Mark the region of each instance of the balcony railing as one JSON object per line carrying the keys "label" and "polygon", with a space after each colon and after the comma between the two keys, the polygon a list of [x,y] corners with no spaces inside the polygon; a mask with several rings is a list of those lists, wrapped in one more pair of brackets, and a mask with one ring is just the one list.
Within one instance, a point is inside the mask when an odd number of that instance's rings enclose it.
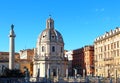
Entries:
{"label": "balcony railing", "polygon": [[114,58],[105,58],[104,61],[114,60]]}

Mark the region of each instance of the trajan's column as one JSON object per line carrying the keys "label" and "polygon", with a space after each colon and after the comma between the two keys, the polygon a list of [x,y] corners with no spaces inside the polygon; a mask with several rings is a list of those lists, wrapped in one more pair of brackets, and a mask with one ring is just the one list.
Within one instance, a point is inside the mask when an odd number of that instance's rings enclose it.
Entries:
{"label": "trajan's column", "polygon": [[14,43],[15,45],[14,39],[16,36],[13,29],[14,27],[14,25],[12,23],[10,32],[9,37],[9,68],[10,70],[14,69],[14,58],[15,50],[15,46]]}

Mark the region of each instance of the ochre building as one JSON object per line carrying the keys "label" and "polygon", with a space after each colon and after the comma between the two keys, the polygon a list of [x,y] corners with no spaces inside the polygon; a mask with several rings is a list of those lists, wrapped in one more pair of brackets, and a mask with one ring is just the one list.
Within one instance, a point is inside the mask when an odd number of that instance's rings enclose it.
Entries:
{"label": "ochre building", "polygon": [[73,55],[72,53],[73,58],[72,63],[72,69],[73,67],[72,72],[73,76],[75,74],[75,70],[74,69],[78,70],[77,71],[77,74],[80,74],[82,77],[83,73],[83,69],[85,69],[84,62],[84,53],[83,48],[81,48],[73,50]]}
{"label": "ochre building", "polygon": [[86,75],[89,76],[91,75],[92,77],[94,74],[94,46],[85,46],[84,49],[84,62],[86,71]]}
{"label": "ochre building", "polygon": [[21,73],[22,71],[24,73],[25,70],[23,69],[27,68],[31,77],[33,74],[33,63],[32,59],[33,61],[34,49],[27,49],[23,50],[20,50],[20,61],[19,61]]}
{"label": "ochre building", "polygon": [[73,50],[72,53],[73,51],[72,56],[73,60],[72,61],[72,72],[73,70],[72,74],[74,75],[74,71],[75,73],[74,69],[77,69],[77,74],[79,74],[84,77],[85,76],[90,76],[91,74],[91,77],[94,73],[94,47],[90,45],[77,49]]}

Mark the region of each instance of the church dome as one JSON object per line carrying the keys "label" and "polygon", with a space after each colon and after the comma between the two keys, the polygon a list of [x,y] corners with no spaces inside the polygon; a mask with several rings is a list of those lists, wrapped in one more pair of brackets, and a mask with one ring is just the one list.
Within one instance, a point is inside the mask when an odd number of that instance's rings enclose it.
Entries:
{"label": "church dome", "polygon": [[60,31],[59,33],[58,31],[54,29],[54,20],[52,18],[48,18],[50,19],[47,19],[46,25],[46,29],[39,35],[38,42],[40,43],[44,42],[42,43],[47,42],[53,42],[65,44],[64,43],[61,33],[60,35]]}
{"label": "church dome", "polygon": [[[34,59],[33,63],[34,65],[33,69],[34,67],[34,71],[33,73],[36,78],[38,72],[39,70],[40,76],[38,77],[46,77],[47,75],[47,78],[50,77],[49,74],[51,75],[51,73],[55,73],[51,76],[56,76],[60,75],[61,77],[64,76],[65,76],[65,72],[67,68],[67,62],[66,64],[62,64],[65,62],[64,51],[64,42],[61,34],[55,29],[54,28],[54,20],[52,18],[48,18],[50,19],[47,19],[46,24],[46,29],[42,31],[42,32],[39,36],[37,41],[37,45],[35,49],[34,50],[34,57],[33,61]],[[59,69],[59,73],[58,75],[58,71]],[[51,71],[48,71],[49,70]],[[55,74],[57,75],[54,75]]]}

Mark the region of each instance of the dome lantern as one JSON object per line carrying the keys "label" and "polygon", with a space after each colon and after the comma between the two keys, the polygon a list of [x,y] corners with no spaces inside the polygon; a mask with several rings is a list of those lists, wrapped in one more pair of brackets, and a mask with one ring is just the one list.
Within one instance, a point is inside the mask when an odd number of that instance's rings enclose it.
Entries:
{"label": "dome lantern", "polygon": [[47,29],[54,29],[54,20],[50,17],[51,18],[47,19],[46,26]]}

